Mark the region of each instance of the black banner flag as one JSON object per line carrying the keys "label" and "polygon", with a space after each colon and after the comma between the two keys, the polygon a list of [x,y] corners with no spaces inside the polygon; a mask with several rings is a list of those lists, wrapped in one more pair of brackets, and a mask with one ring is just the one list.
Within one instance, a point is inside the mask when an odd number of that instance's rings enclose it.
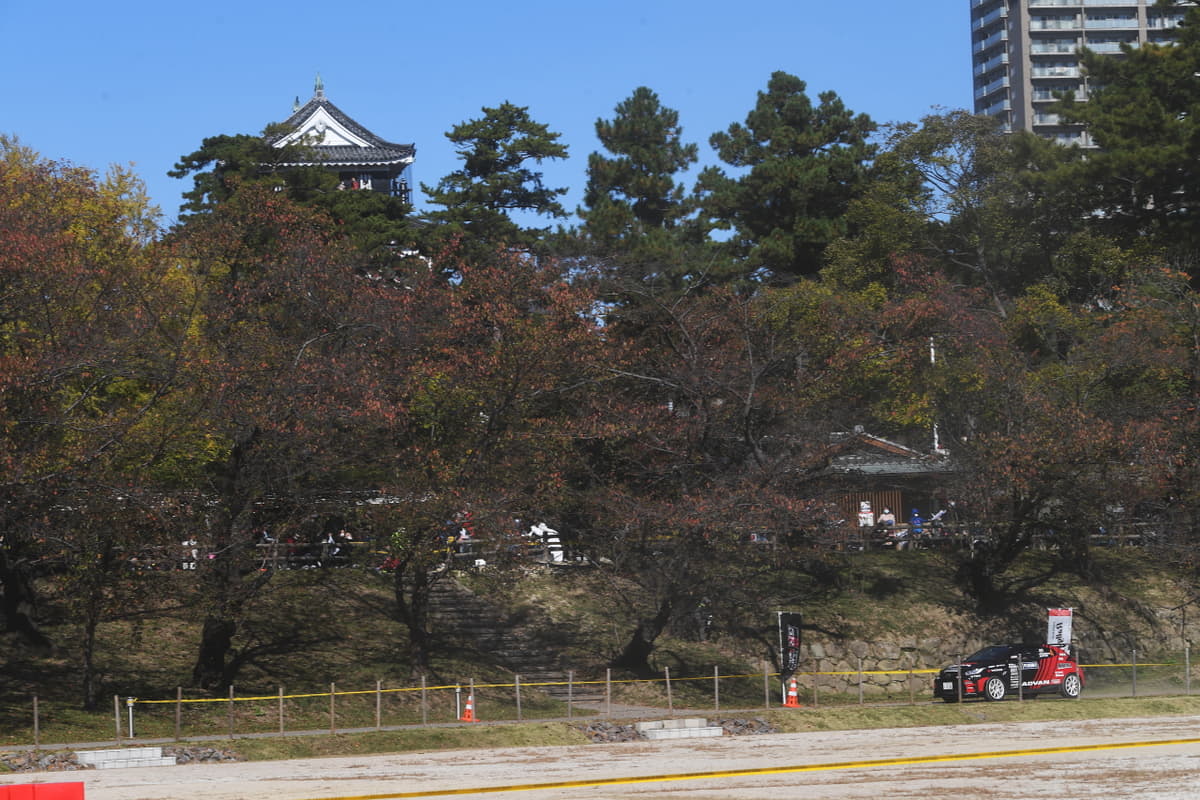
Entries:
{"label": "black banner flag", "polygon": [[801,630],[802,615],[796,612],[779,612],[780,652],[781,677],[785,681],[798,670],[800,662]]}

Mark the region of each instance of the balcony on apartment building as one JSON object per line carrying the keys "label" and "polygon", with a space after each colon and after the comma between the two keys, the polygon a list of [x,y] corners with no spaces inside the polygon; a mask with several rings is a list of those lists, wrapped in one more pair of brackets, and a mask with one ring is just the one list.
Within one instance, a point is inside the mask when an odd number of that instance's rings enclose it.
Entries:
{"label": "balcony on apartment building", "polygon": [[1085,131],[1074,129],[1056,131],[1040,130],[1035,126],[1034,132],[1042,136],[1050,139],[1062,146],[1077,146],[1085,148],[1092,148],[1093,144],[1090,139],[1090,137]]}
{"label": "balcony on apartment building", "polygon": [[1010,98],[1005,97],[993,103],[989,106],[982,108],[977,108],[975,113],[986,116],[993,116],[1003,112],[1010,111],[1012,107]]}
{"label": "balcony on apartment building", "polygon": [[1121,14],[1104,13],[1098,14],[1089,13],[1085,16],[1084,25],[1085,29],[1139,29],[1139,20],[1136,13],[1129,14],[1125,13]]}
{"label": "balcony on apartment building", "polygon": [[1069,94],[1077,101],[1083,101],[1087,99],[1086,89],[1081,84],[1053,84],[1033,86],[1030,96],[1032,103],[1053,103],[1059,101],[1059,96]]}
{"label": "balcony on apartment building", "polygon": [[1068,38],[1038,39],[1032,39],[1030,45],[1030,53],[1035,55],[1054,54],[1063,54],[1068,55],[1075,54],[1082,45],[1081,40],[1075,37]]}
{"label": "balcony on apartment building", "polygon": [[995,23],[1006,19],[1008,15],[1008,11],[1006,7],[1000,6],[986,13],[979,17],[972,19],[972,31],[976,31],[981,30]]}
{"label": "balcony on apartment building", "polygon": [[1087,47],[1095,52],[1105,54],[1116,54],[1121,52],[1121,45],[1126,44],[1135,48],[1139,45],[1136,36],[1132,37],[1120,37],[1088,38]]}
{"label": "balcony on apartment building", "polygon": [[1007,42],[1008,38],[1008,33],[1006,29],[1002,29],[982,40],[973,43],[972,53],[979,54],[986,51],[999,44]]}
{"label": "balcony on apartment building", "polygon": [[1034,78],[1078,78],[1081,74],[1078,62],[1057,62],[1035,63],[1031,66],[1030,75]]}
{"label": "balcony on apartment building", "polygon": [[1183,15],[1177,14],[1165,15],[1156,13],[1152,11],[1147,16],[1147,28],[1153,30],[1166,30],[1178,28],[1183,21]]}
{"label": "balcony on apartment building", "polygon": [[974,90],[974,99],[978,101],[1000,90],[1006,89],[1011,85],[1008,76],[1004,76]]}
{"label": "balcony on apartment building", "polygon": [[1031,15],[1029,23],[1029,31],[1054,30],[1076,30],[1080,29],[1079,15]]}
{"label": "balcony on apartment building", "polygon": [[984,75],[997,69],[1003,68],[1009,64],[1009,57],[1007,52],[1002,52],[986,60],[975,64],[973,70],[974,77],[979,77]]}

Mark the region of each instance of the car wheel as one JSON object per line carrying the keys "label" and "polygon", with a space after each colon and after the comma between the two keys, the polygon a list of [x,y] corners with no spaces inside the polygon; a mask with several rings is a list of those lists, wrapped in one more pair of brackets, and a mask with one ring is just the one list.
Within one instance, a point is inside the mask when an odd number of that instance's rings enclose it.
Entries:
{"label": "car wheel", "polygon": [[984,695],[990,701],[998,701],[1004,699],[1007,690],[1004,681],[998,677],[991,677],[986,682],[984,686]]}
{"label": "car wheel", "polygon": [[1078,698],[1081,692],[1082,686],[1081,680],[1077,674],[1072,673],[1067,675],[1062,682],[1061,692],[1063,696],[1071,699]]}

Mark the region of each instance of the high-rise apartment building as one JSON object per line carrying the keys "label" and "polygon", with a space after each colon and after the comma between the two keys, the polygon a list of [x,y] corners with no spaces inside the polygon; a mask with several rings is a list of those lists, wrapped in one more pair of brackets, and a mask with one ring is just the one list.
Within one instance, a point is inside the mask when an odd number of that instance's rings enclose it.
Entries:
{"label": "high-rise apartment building", "polygon": [[1067,144],[1092,145],[1078,127],[1063,125],[1050,109],[1058,93],[1071,92],[1080,100],[1087,99],[1088,87],[1079,62],[1079,49],[1085,47],[1097,52],[1120,56],[1122,43],[1137,47],[1148,42],[1171,41],[1184,14],[1184,10],[1155,8],[1155,0],[970,0],[975,113],[998,117],[1007,130],[1027,130]]}

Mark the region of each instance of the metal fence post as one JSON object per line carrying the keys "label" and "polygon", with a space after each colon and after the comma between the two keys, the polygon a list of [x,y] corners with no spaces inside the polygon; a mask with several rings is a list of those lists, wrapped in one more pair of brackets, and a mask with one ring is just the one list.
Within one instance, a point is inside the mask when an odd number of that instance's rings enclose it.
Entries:
{"label": "metal fence post", "polygon": [[520,678],[519,674],[514,674],[515,699],[517,720],[522,722],[522,714],[521,691]]}
{"label": "metal fence post", "polygon": [[915,705],[915,693],[914,672],[911,660],[908,671],[908,686],[910,698],[910,705]]}
{"label": "metal fence post", "polygon": [[330,734],[336,734],[335,700],[336,694],[336,686],[334,682],[330,682],[330,689],[329,713],[330,725]]}
{"label": "metal fence post", "polygon": [[114,694],[113,699],[114,707],[115,732],[117,744],[120,744],[123,736],[122,732],[119,695]]}
{"label": "metal fence post", "polygon": [[40,733],[39,702],[38,697],[35,693],[32,697],[33,723],[33,730],[34,750],[37,751],[40,745]]}
{"label": "metal fence post", "polygon": [[382,681],[378,679],[376,683],[375,706],[375,727],[377,731],[381,730],[382,712]]}
{"label": "metal fence post", "polygon": [[1133,697],[1137,697],[1137,651],[1136,648],[1131,651],[1132,677],[1131,692]]}
{"label": "metal fence post", "polygon": [[665,683],[668,706],[669,716],[674,714],[670,673],[669,667],[665,667]]}
{"label": "metal fence post", "polygon": [[812,696],[813,707],[815,708],[819,706],[818,695],[818,684],[820,668],[820,659],[814,659],[813,675]]}
{"label": "metal fence post", "polygon": [[610,717],[612,716],[612,702],[611,679],[611,668],[606,668],[605,689],[605,699],[606,715]]}
{"label": "metal fence post", "polygon": [[574,677],[574,670],[568,670],[568,718],[573,717],[573,699]]}
{"label": "metal fence post", "polygon": [[714,665],[714,713],[719,713],[720,706],[719,689],[719,666]]}
{"label": "metal fence post", "polygon": [[769,710],[771,706],[770,696],[769,675],[766,661],[763,661],[763,678],[764,700],[764,707]]}
{"label": "metal fence post", "polygon": [[228,711],[227,715],[228,727],[228,735],[231,740],[235,735],[234,708],[234,684],[229,685],[228,700]]}
{"label": "metal fence post", "polygon": [[280,736],[284,735],[285,729],[284,698],[284,691],[282,686],[278,686],[278,706],[279,734]]}
{"label": "metal fence post", "polygon": [[958,654],[956,658],[957,668],[957,699],[960,704],[963,699],[963,695],[964,673],[962,661],[962,655]]}
{"label": "metal fence post", "polygon": [[857,677],[858,687],[858,699],[859,705],[864,705],[863,675],[862,660],[860,656],[857,660],[858,662],[858,673]]}
{"label": "metal fence post", "polygon": [[1185,694],[1190,696],[1190,676],[1191,672],[1190,663],[1190,643],[1185,643],[1184,655],[1185,665]]}
{"label": "metal fence post", "polygon": [[427,725],[427,693],[426,678],[424,674],[421,675],[421,691],[420,695],[421,717],[421,723],[423,727]]}
{"label": "metal fence post", "polygon": [[181,739],[181,715],[182,693],[182,688],[177,686],[177,691],[175,708],[174,729],[174,737],[177,742]]}

